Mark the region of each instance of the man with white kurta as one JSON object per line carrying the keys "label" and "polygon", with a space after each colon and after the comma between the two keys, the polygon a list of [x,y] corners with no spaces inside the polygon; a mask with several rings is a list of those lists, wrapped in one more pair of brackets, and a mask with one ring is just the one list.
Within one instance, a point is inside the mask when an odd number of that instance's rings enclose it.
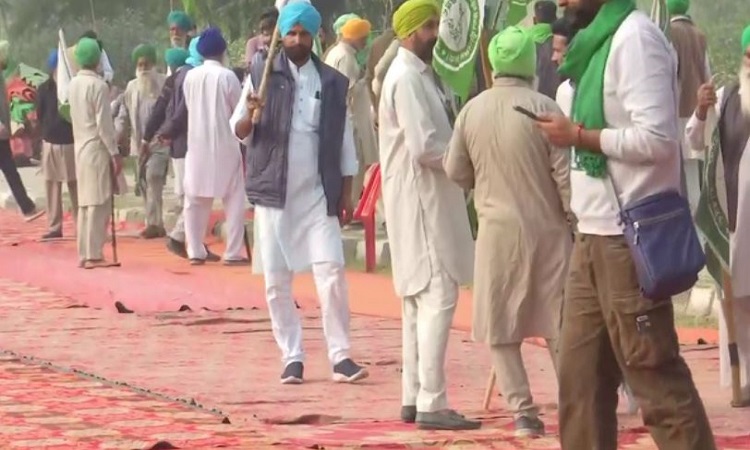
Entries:
{"label": "man with white kurta", "polygon": [[130,150],[137,157],[136,181],[136,190],[144,198],[145,226],[140,235],[143,239],[154,239],[166,236],[163,218],[163,192],[169,166],[169,149],[165,145],[144,140],[147,124],[167,77],[155,70],[157,55],[156,48],[148,44],[143,44],[135,48],[132,55],[133,61],[136,65],[136,78],[128,83],[121,107],[115,120],[115,126],[120,142],[130,134]]}
{"label": "man with white kurta", "polygon": [[242,256],[245,218],[245,202],[243,192],[243,169],[240,148],[229,125],[231,114],[240,97],[242,87],[234,73],[221,64],[228,46],[218,28],[207,28],[200,36],[196,48],[204,59],[203,64],[187,72],[183,86],[188,118],[184,187],[185,201],[184,212],[187,252],[192,265],[203,265],[210,255],[203,242],[208,226],[214,198],[220,198],[223,202],[227,233],[227,245],[223,259],[225,265],[248,265],[248,259]]}
{"label": "man with white kurta", "polygon": [[353,125],[359,168],[359,172],[353,181],[352,194],[352,203],[356,206],[359,201],[364,185],[364,178],[367,168],[378,161],[376,140],[372,117],[372,107],[367,84],[357,58],[357,53],[363,51],[366,47],[371,27],[369,21],[354,17],[348,20],[340,27],[341,39],[327,53],[325,63],[345,75],[349,81],[349,97],[348,102],[351,121]]}
{"label": "man with white kurta", "polygon": [[284,368],[281,377],[282,384],[301,384],[304,376],[304,358],[301,323],[292,298],[292,283],[294,274],[312,269],[321,305],[321,314],[334,381],[352,383],[368,377],[368,372],[350,358],[348,290],[345,274],[343,247],[340,226],[350,221],[353,210],[350,193],[352,180],[358,168],[352,130],[347,115],[348,79],[312,55],[313,37],[320,27],[321,16],[310,3],[294,2],[281,9],[278,24],[284,51],[266,64],[273,64],[270,75],[268,96],[259,123],[253,125],[252,116],[259,103],[253,87],[260,85],[264,70],[264,65],[253,65],[240,102],[232,118],[232,128],[248,148],[246,192],[251,203],[255,204],[255,222],[274,337],[281,350]]}
{"label": "man with white kurta", "polygon": [[69,85],[69,103],[75,146],[75,161],[78,184],[78,223],[77,236],[80,267],[91,269],[108,266],[103,257],[103,249],[107,236],[107,225],[110,214],[115,179],[120,173],[122,166],[122,159],[118,151],[114,126],[110,106],[107,82],[95,71],[99,65],[102,52],[97,40],[83,37],[76,45],[74,55],[80,69]]}
{"label": "man with white kurta", "polygon": [[[563,289],[572,241],[568,219],[570,196],[568,154],[551,146],[531,120],[512,109],[519,106],[536,113],[559,113],[560,109],[553,100],[533,88],[537,54],[532,33],[525,29],[510,26],[494,37],[489,45],[488,56],[494,75],[494,85],[466,104],[457,118],[455,130],[444,163],[448,177],[467,190],[474,189],[474,198],[479,220],[473,291],[473,337],[477,341],[489,344],[500,390],[514,415],[516,436],[538,436],[544,434],[544,425],[538,417],[539,408],[534,404],[521,352],[521,344],[525,338],[545,337],[554,363],[563,298]],[[490,125],[486,117],[493,117]]]}
{"label": "man with white kurta", "polygon": [[415,423],[422,429],[466,430],[479,428],[482,423],[468,420],[448,407],[445,374],[445,355],[460,286],[470,283],[473,273],[474,245],[463,191],[446,176],[442,162],[451,138],[452,126],[447,98],[438,85],[436,76],[430,66],[433,48],[437,40],[440,9],[438,4],[429,0],[408,0],[394,13],[393,24],[400,46],[384,80],[379,109],[380,156],[387,230],[391,247],[394,286],[398,296],[402,298],[402,336],[403,355],[401,420],[408,423]]}
{"label": "man with white kurta", "polygon": [[[686,138],[693,148],[701,149],[712,146],[707,163],[709,167],[723,165],[723,183],[713,186],[712,180],[708,180],[707,190],[704,194],[713,193],[710,203],[722,207],[722,215],[726,216],[729,235],[729,263],[734,300],[733,305],[737,344],[739,353],[744,401],[750,401],[750,276],[750,189],[750,25],[744,31],[741,41],[743,57],[738,83],[715,91],[710,83],[702,86],[698,93],[698,106],[686,129]],[[724,319],[720,323],[720,337],[722,342],[720,356],[720,369],[721,383],[726,386],[730,384],[729,352],[725,343],[727,335]],[[711,122],[716,118],[716,138],[706,131],[709,113],[715,109]],[[708,235],[709,246],[714,242]],[[709,174],[716,173],[712,169]]]}

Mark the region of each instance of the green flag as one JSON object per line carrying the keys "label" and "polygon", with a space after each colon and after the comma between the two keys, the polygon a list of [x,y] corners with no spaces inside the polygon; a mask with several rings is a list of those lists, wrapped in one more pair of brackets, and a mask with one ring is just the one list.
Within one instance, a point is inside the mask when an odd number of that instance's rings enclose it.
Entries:
{"label": "green flag", "polygon": [[438,75],[453,91],[463,102],[467,99],[473,81],[477,51],[478,49],[483,25],[485,6],[485,0],[444,0],[442,8],[438,39],[433,52],[433,67]]}
{"label": "green flag", "polygon": [[721,151],[718,126],[712,137],[712,141],[706,159],[704,173],[704,184],[695,218],[697,226],[706,240],[707,269],[714,280],[721,286],[723,278],[723,270],[729,270],[729,243],[728,220],[726,210],[726,192],[723,182],[723,162],[721,156]]}
{"label": "green flag", "polygon": [[507,12],[503,21],[503,28],[517,25],[521,22],[527,17],[528,13],[528,6],[531,0],[509,0]]}

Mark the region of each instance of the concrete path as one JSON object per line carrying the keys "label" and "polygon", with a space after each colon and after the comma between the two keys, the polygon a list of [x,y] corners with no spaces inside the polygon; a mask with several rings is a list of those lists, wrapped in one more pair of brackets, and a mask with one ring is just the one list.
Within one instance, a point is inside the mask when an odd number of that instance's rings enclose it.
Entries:
{"label": "concrete path", "polygon": [[[38,396],[0,391],[0,443],[33,443],[25,448],[40,448],[38,439],[57,439],[55,448],[151,448],[161,439],[183,448],[213,447],[200,439],[224,443],[231,448],[351,448],[362,444],[374,448],[425,448],[430,442],[441,447],[463,444],[462,448],[558,449],[555,403],[557,389],[546,349],[530,344],[523,348],[536,401],[542,406],[549,436],[532,441],[520,441],[512,437],[512,420],[499,396],[494,398],[490,411],[481,411],[481,400],[489,370],[487,350],[469,340],[471,292],[463,292],[451,339],[448,366],[450,400],[454,407],[485,422],[482,430],[469,433],[420,432],[395,420],[400,406],[400,308],[388,276],[349,271],[353,356],[367,366],[373,375],[362,386],[334,385],[326,358],[315,291],[310,276],[299,276],[294,291],[304,317],[307,384],[291,387],[277,384],[281,366],[265,308],[262,279],[245,268],[227,268],[217,264],[194,268],[166,253],[162,243],[120,238],[121,269],[77,270],[74,242],[36,243],[44,223],[24,224],[16,214],[0,211],[0,351],[13,352],[0,361],[0,384],[25,384],[25,373],[32,372],[39,391],[73,404],[102,397],[76,390],[56,390],[63,374],[67,383],[92,383],[90,378],[116,392],[114,403],[106,403],[94,423],[87,419],[72,425],[59,418],[76,414],[53,408]],[[750,448],[749,412],[728,407],[729,392],[718,389],[716,330],[680,330],[685,353],[711,418],[720,446],[723,450]],[[655,449],[638,417],[621,415],[621,449]],[[136,314],[117,314],[114,305],[119,300]],[[138,405],[122,397],[138,396]],[[135,440],[140,444],[127,447],[122,442]],[[118,410],[130,418],[122,424]],[[710,345],[695,346],[699,337]]]}

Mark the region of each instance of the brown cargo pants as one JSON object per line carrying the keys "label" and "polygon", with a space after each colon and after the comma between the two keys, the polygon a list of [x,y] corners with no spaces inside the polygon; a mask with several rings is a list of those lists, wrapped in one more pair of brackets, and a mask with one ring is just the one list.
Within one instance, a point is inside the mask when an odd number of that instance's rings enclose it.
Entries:
{"label": "brown cargo pants", "polygon": [[634,264],[624,236],[577,235],[567,281],[559,349],[559,414],[562,450],[617,450],[617,421],[618,387],[623,379],[631,388],[642,410],[643,420],[660,450],[715,450],[715,443],[703,404],[693,382],[689,368],[679,353],[679,345],[674,324],[673,307],[670,301],[654,302],[641,297]]}

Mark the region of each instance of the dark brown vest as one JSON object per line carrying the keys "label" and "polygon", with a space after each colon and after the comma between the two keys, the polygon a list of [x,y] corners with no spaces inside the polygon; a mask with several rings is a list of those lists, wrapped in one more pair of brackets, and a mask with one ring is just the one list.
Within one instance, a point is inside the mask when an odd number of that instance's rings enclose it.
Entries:
{"label": "dark brown vest", "polygon": [[745,149],[750,138],[750,117],[746,116],[742,110],[738,84],[725,89],[718,125],[722,159],[724,167],[727,196],[728,222],[729,230],[734,232],[736,227],[736,220],[738,205],[738,188],[740,163]]}
{"label": "dark brown vest", "polygon": [[705,36],[690,20],[681,18],[670,22],[670,38],[678,56],[678,77],[680,92],[680,99],[679,114],[681,118],[688,118],[692,115],[697,105],[697,94],[699,87],[708,81],[706,71],[706,63],[707,45]]}

